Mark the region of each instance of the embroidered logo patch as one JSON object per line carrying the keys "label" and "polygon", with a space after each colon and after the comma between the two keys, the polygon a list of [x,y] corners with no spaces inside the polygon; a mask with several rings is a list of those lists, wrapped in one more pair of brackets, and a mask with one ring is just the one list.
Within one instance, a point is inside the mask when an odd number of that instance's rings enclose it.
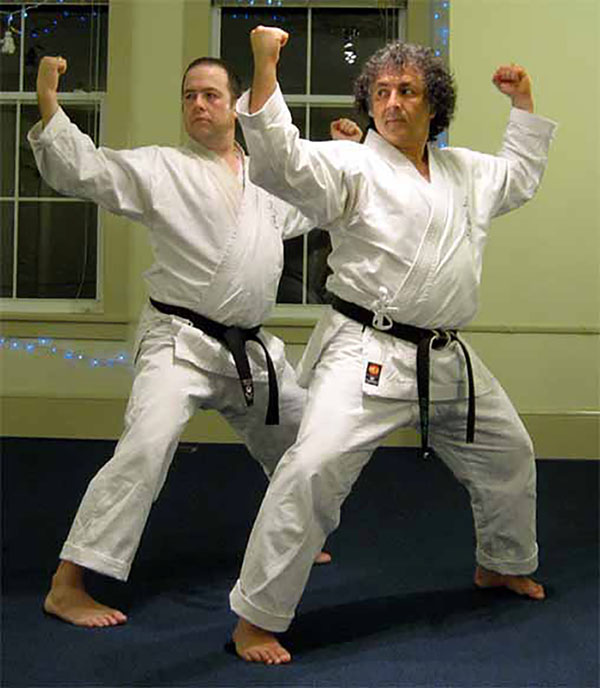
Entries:
{"label": "embroidered logo patch", "polygon": [[371,385],[378,386],[382,369],[382,365],[377,363],[372,362],[368,362],[366,370],[365,383]]}

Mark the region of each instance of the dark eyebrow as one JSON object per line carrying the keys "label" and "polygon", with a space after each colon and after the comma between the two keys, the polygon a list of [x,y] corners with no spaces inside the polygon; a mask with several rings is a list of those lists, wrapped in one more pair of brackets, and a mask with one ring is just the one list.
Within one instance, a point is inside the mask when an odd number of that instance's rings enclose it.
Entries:
{"label": "dark eyebrow", "polygon": [[192,88],[188,88],[184,89],[183,94],[185,96],[191,93],[214,93],[221,96],[221,92],[219,89],[212,87],[206,87],[204,88],[198,88],[200,89]]}
{"label": "dark eyebrow", "polygon": [[[415,85],[417,81],[414,77],[408,76],[404,76],[397,82],[393,81],[400,86],[411,85]],[[386,80],[383,80],[375,82],[375,87],[389,86],[393,83],[387,80]]]}

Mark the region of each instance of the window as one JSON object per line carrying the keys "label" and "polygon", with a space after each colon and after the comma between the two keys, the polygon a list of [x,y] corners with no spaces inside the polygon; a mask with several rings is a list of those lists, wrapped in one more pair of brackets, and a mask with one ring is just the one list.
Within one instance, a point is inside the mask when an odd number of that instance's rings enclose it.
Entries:
{"label": "window", "polygon": [[98,210],[96,204],[60,195],[45,184],[39,174],[26,136],[29,129],[39,118],[36,102],[35,85],[39,59],[45,55],[63,55],[69,65],[59,84],[59,102],[67,106],[70,118],[98,144],[100,137],[101,110],[106,85],[108,1],[4,2],[0,2],[0,142],[2,173],[0,184],[0,295],[4,309],[14,311],[47,310],[57,312],[72,312],[96,310],[100,302],[99,268],[100,252]]}
{"label": "window", "polygon": [[[282,90],[295,122],[303,136],[315,140],[328,140],[330,121],[343,116],[353,118],[364,127],[353,107],[352,85],[361,68],[362,60],[390,40],[405,37],[406,2],[402,0],[359,2],[345,2],[258,0],[243,3],[238,0],[215,0],[214,23],[215,53],[229,62],[247,86],[251,81],[252,57],[249,42],[249,31],[259,24],[279,26],[290,33],[291,39],[282,54],[280,77]],[[327,259],[330,249],[329,234],[316,228],[307,236],[285,242],[285,265],[277,300],[282,304],[317,304],[326,301],[325,282],[328,272]]]}

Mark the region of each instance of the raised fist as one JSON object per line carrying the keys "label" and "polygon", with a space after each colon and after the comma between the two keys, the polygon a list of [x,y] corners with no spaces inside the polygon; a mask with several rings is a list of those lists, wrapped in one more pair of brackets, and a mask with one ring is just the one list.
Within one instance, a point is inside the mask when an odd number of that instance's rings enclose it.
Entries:
{"label": "raised fist", "polygon": [[333,140],[346,140],[358,142],[362,140],[363,133],[361,129],[353,120],[346,118],[340,118],[340,119],[332,121],[330,125],[330,135]]}
{"label": "raised fist", "polygon": [[492,81],[499,91],[511,98],[513,106],[522,109],[533,111],[532,82],[527,72],[522,66],[514,64],[502,65],[497,68],[492,77]]}
{"label": "raised fist", "polygon": [[67,68],[67,61],[61,56],[46,56],[41,59],[38,67],[37,82],[37,88],[38,92],[43,91],[57,91],[60,76],[66,72]]}
{"label": "raised fist", "polygon": [[268,27],[260,25],[253,29],[250,34],[251,45],[255,61],[255,63],[268,62],[276,64],[279,59],[281,48],[286,45],[289,38],[289,34],[281,29],[274,27]]}

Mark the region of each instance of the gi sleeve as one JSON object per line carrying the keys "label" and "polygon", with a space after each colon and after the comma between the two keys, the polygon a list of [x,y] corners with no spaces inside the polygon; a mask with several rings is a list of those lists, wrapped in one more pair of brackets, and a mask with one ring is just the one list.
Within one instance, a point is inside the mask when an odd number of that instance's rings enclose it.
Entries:
{"label": "gi sleeve", "polygon": [[477,154],[475,158],[476,162],[473,176],[474,190],[480,205],[488,206],[490,219],[520,206],[533,197],[539,186],[547,164],[549,148],[553,138],[556,127],[555,123],[543,117],[516,108],[512,108],[500,151],[496,156]]}
{"label": "gi sleeve", "polygon": [[314,223],[296,208],[276,197],[272,196],[273,206],[278,219],[277,226],[281,228],[281,233],[284,240],[290,239],[307,233],[315,227]]}
{"label": "gi sleeve", "polygon": [[60,107],[45,128],[38,122],[27,134],[40,173],[46,182],[59,193],[92,201],[114,213],[126,216],[138,221],[142,220],[148,206],[149,188],[151,179],[150,172],[155,154],[155,148],[151,147],[120,151],[95,146],[92,140],[72,122]]}
{"label": "gi sleeve", "polygon": [[339,146],[348,142],[312,142],[300,138],[298,130],[292,123],[292,119],[278,85],[276,90],[261,110],[249,115],[249,90],[238,101],[237,110],[250,156],[250,176],[253,182],[299,209],[316,226],[324,227],[340,218],[344,213],[349,197]]}

